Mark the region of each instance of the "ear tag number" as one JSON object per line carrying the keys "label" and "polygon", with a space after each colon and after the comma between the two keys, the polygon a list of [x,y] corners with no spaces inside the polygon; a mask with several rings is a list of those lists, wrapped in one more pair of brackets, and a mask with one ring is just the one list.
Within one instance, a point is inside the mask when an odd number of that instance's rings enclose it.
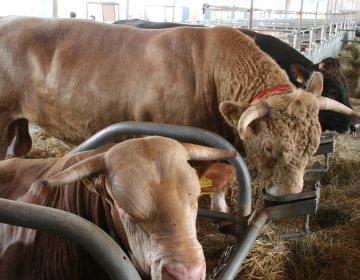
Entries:
{"label": "ear tag number", "polygon": [[200,179],[200,180],[199,182],[201,187],[208,187],[212,186],[212,181],[204,176]]}
{"label": "ear tag number", "polygon": [[238,123],[239,120],[236,115],[237,112],[236,111],[232,111],[234,112],[230,113],[230,117],[234,124]]}
{"label": "ear tag number", "polygon": [[[208,187],[212,186],[212,181],[204,176],[200,179],[200,181],[199,182],[201,187]],[[202,195],[212,194],[212,192],[201,192],[201,196]]]}
{"label": "ear tag number", "polygon": [[83,182],[89,190],[93,187],[90,181],[86,178],[81,180],[83,181]]}

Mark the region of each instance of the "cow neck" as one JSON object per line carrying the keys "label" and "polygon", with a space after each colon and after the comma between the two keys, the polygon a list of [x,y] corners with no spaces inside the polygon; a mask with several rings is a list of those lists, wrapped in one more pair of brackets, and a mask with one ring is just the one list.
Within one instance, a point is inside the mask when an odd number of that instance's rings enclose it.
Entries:
{"label": "cow neck", "polygon": [[[109,236],[122,248],[126,255],[130,258],[129,252],[132,253],[130,246],[127,240],[124,243],[115,229],[115,225],[112,219],[113,225],[110,221],[111,213],[111,208],[109,204],[110,202],[115,207],[111,197],[106,193],[108,192],[103,193],[90,182],[95,181],[95,177],[91,178],[86,178],[82,179],[83,184],[87,187],[89,191],[96,193],[96,195],[101,196],[102,198],[104,210],[106,224]],[[105,179],[104,175],[98,176],[99,184],[105,185]],[[125,230],[122,224],[118,226],[120,226],[120,233],[122,236],[126,236]],[[77,155],[71,159],[76,159],[76,163],[78,163],[85,159],[80,159]]]}
{"label": "cow neck", "polygon": [[290,86],[285,85],[283,86],[276,86],[266,90],[257,95],[251,102],[250,104],[254,102],[256,100],[261,98],[267,94],[267,93],[277,91],[282,91],[289,90],[290,88]]}

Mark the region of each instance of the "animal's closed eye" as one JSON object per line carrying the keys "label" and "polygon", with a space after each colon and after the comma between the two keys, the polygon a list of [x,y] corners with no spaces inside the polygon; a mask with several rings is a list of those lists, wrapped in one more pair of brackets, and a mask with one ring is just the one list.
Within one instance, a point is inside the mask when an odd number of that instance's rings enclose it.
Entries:
{"label": "animal's closed eye", "polygon": [[268,143],[264,143],[264,148],[267,153],[269,153],[272,157],[273,155],[273,150],[272,146]]}

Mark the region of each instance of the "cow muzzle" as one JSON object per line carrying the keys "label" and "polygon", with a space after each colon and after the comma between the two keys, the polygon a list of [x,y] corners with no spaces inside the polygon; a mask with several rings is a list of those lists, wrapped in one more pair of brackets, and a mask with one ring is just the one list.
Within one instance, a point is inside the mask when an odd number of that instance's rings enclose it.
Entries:
{"label": "cow muzzle", "polygon": [[166,264],[162,266],[162,279],[165,280],[204,280],[206,275],[205,270],[205,263],[200,263],[198,264],[191,265],[187,266],[169,265]]}

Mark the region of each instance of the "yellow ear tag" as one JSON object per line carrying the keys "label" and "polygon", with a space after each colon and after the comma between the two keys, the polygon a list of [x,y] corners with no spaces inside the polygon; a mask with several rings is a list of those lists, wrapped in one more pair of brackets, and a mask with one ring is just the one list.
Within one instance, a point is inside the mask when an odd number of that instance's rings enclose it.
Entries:
{"label": "yellow ear tag", "polygon": [[[208,187],[212,186],[212,181],[204,176],[200,179],[200,181],[199,182],[201,187]],[[201,195],[205,195],[210,194],[213,192],[201,192]]]}
{"label": "yellow ear tag", "polygon": [[230,112],[230,117],[234,124],[236,124],[239,120],[239,118],[237,118],[236,113],[238,112],[234,111],[231,113]]}
{"label": "yellow ear tag", "polygon": [[297,78],[297,82],[302,83],[304,82],[304,80],[303,76],[298,76]]}
{"label": "yellow ear tag", "polygon": [[81,180],[83,181],[83,182],[89,190],[93,187],[90,181],[86,178]]}
{"label": "yellow ear tag", "polygon": [[212,186],[212,181],[204,176],[200,179],[200,180],[199,182],[201,187],[208,187]]}
{"label": "yellow ear tag", "polygon": [[211,192],[201,192],[201,195],[211,195],[213,193]]}

